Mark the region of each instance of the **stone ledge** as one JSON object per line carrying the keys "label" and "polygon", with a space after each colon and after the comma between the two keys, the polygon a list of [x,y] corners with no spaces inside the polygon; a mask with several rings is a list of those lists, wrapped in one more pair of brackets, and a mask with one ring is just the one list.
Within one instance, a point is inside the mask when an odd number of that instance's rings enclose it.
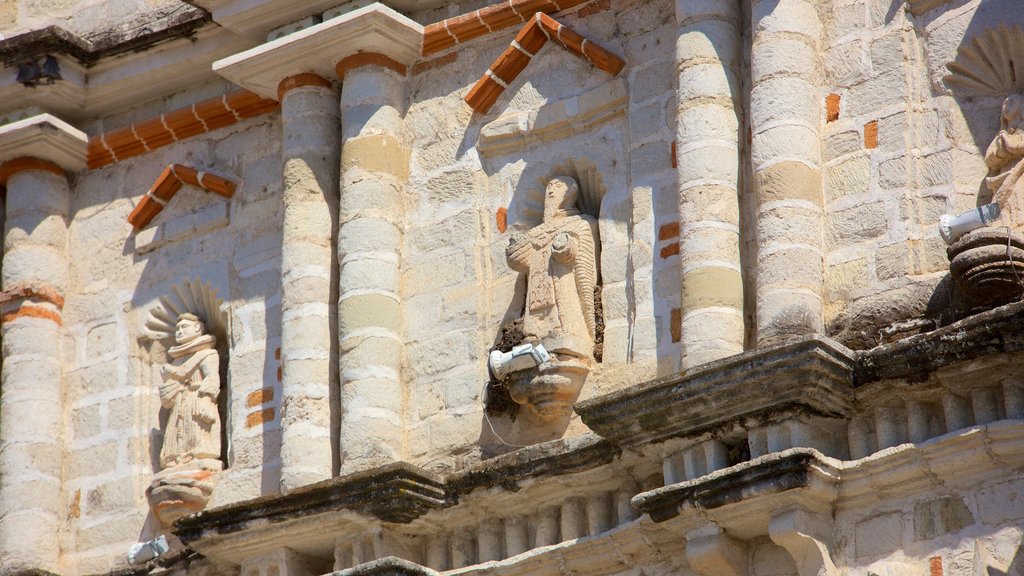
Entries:
{"label": "stone ledge", "polygon": [[816,475],[836,476],[837,471],[823,460],[815,450],[796,449],[787,452],[769,455],[699,479],[675,484],[640,494],[631,499],[631,504],[643,513],[649,514],[654,523],[663,522],[679,515],[682,509],[687,508],[710,510],[747,500],[811,486]]}
{"label": "stone ledge", "polygon": [[577,404],[576,410],[586,424],[599,435],[622,447],[633,447],[674,437],[696,435],[745,418],[759,418],[759,426],[776,416],[806,413],[826,417],[848,417],[852,410],[852,386],[856,355],[841,345],[828,339],[810,339],[796,343],[756,350],[703,365],[687,374],[669,376]]}
{"label": "stone ledge", "polygon": [[352,568],[332,573],[332,576],[437,576],[438,572],[415,563],[393,556],[389,556],[359,565]]}
{"label": "stone ledge", "polygon": [[622,451],[592,434],[535,445],[473,465],[448,477],[445,482],[453,499],[477,489],[498,486],[511,490],[517,490],[519,482],[534,477],[551,477],[585,471],[612,462]]}
{"label": "stone ledge", "polygon": [[431,509],[444,507],[447,502],[443,481],[438,477],[410,464],[400,462],[344,477],[332,479],[305,487],[285,495],[273,495],[201,512],[176,521],[174,533],[187,544],[203,538],[246,530],[256,523],[273,524],[329,512],[346,509],[375,517],[384,522],[408,523]]}
{"label": "stone ledge", "polygon": [[855,386],[860,386],[877,380],[903,378],[913,381],[926,380],[930,373],[947,366],[994,354],[1024,351],[1024,302],[1017,302],[983,312],[930,332],[915,335],[899,341],[859,353],[854,378]]}

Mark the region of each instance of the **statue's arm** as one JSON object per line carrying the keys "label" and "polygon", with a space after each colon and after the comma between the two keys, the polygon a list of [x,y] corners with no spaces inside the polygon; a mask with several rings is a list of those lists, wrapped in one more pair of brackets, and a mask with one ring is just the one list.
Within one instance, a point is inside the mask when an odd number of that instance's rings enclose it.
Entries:
{"label": "statue's arm", "polygon": [[563,231],[556,235],[552,244],[552,255],[554,259],[562,263],[569,263],[575,260],[579,249],[579,242],[575,235],[567,231]]}
{"label": "statue's arm", "polygon": [[199,369],[202,377],[198,390],[198,398],[193,411],[193,417],[209,426],[218,421],[217,399],[220,390],[219,359],[218,354],[209,354],[201,361]]}
{"label": "statue's arm", "polygon": [[164,379],[159,385],[159,393],[161,405],[165,408],[169,408],[173,407],[176,397],[184,388],[183,384],[179,381],[168,377],[163,373]]}
{"label": "statue's arm", "polygon": [[506,250],[506,256],[509,266],[514,270],[522,272],[528,270],[529,264],[529,258],[531,251],[530,243],[528,238],[515,234],[510,237],[509,244]]}

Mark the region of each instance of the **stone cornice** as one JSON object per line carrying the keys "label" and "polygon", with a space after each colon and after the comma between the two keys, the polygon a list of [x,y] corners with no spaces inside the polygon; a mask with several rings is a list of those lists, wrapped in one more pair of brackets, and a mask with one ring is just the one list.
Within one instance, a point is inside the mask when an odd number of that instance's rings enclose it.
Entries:
{"label": "stone cornice", "polygon": [[68,171],[75,171],[85,168],[88,148],[88,138],[84,132],[49,114],[41,114],[0,127],[0,163],[19,157],[30,157],[51,162]]}
{"label": "stone cornice", "polygon": [[912,380],[922,380],[937,369],[993,354],[1018,352],[1024,349],[1024,302],[1017,302],[977,314],[930,332],[916,335],[860,353],[855,378],[856,386],[883,379],[904,378]]}
{"label": "stone cornice", "polygon": [[336,64],[346,57],[363,51],[382,54],[406,66],[410,65],[420,56],[424,27],[379,2],[369,6],[345,14],[230,57],[214,62],[214,71],[235,83],[267,98],[277,98],[277,88],[284,78],[303,72],[313,73],[325,77],[334,77]]}
{"label": "stone cornice", "polygon": [[145,50],[158,43],[189,35],[210,21],[210,15],[202,9],[194,7],[176,11],[165,19],[155,22],[154,26],[144,28],[146,32],[133,36],[117,31],[97,34],[94,39],[87,39],[55,25],[17,35],[0,41],[0,62],[5,66],[15,66],[27,60],[33,60],[49,54],[65,54],[85,66],[91,66],[102,59],[133,51]]}
{"label": "stone cornice", "polygon": [[703,365],[688,373],[666,377],[577,404],[576,410],[584,422],[596,433],[622,447],[637,446],[674,437],[695,435],[744,418],[758,417],[763,420],[771,416],[798,412],[830,417],[847,416],[852,408],[852,388],[855,354],[836,342],[815,338],[791,344],[760,349]]}

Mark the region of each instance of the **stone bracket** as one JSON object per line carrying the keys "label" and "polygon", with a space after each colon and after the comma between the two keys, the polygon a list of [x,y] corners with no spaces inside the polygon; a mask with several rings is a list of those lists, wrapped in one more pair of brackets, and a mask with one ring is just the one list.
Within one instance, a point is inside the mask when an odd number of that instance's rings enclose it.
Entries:
{"label": "stone bracket", "polygon": [[771,540],[786,550],[796,563],[799,576],[833,576],[839,573],[831,557],[830,551],[832,547],[831,518],[827,520],[821,515],[802,509],[796,509],[774,515],[769,524],[769,536]]}
{"label": "stone bracket", "polygon": [[687,533],[686,558],[691,567],[703,576],[746,576],[748,572],[748,557],[745,543],[737,540],[728,535],[717,526],[713,525]]}

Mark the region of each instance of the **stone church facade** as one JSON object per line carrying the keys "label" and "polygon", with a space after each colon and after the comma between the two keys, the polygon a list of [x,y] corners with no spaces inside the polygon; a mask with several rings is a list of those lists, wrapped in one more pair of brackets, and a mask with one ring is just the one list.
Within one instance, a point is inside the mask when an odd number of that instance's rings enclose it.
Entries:
{"label": "stone church facade", "polygon": [[313,0],[7,0],[0,3],[0,218],[3,234],[0,294],[0,574],[80,576],[96,574],[242,576],[400,575],[961,576],[1024,574],[1024,302],[1024,14],[1017,0]]}

